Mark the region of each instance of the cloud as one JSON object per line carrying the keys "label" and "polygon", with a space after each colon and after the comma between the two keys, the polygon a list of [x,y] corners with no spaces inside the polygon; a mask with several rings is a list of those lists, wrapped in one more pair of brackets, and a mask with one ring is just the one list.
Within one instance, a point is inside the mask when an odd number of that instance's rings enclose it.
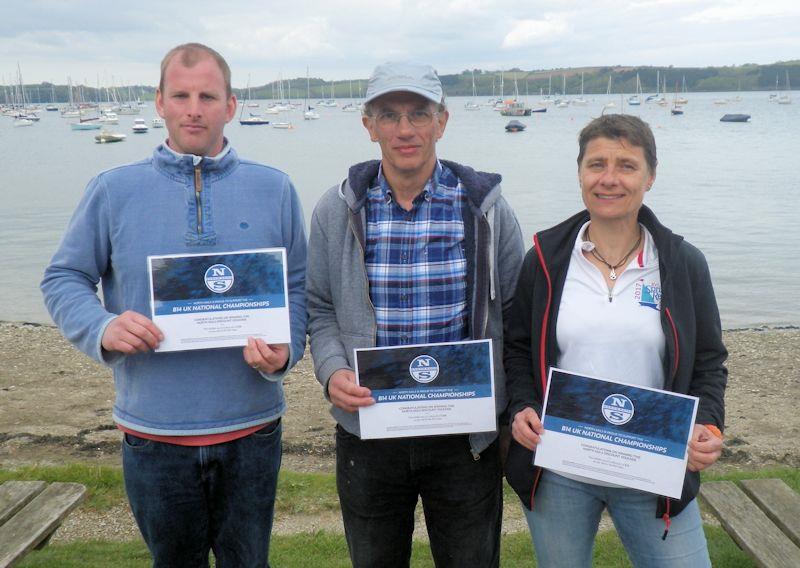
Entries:
{"label": "cloud", "polygon": [[565,15],[558,14],[556,15],[546,14],[543,20],[527,19],[518,21],[508,33],[503,40],[502,45],[503,49],[513,49],[546,43],[555,40],[564,35],[568,32],[569,26]]}
{"label": "cloud", "polygon": [[755,21],[763,19],[783,18],[800,15],[800,8],[795,2],[769,1],[758,3],[737,0],[730,2],[725,2],[688,15],[682,18],[683,22],[706,24],[718,24],[724,22],[736,22]]}
{"label": "cloud", "polygon": [[657,8],[667,6],[671,6],[691,4],[705,4],[704,0],[641,0],[632,2],[627,6],[632,9],[651,8]]}

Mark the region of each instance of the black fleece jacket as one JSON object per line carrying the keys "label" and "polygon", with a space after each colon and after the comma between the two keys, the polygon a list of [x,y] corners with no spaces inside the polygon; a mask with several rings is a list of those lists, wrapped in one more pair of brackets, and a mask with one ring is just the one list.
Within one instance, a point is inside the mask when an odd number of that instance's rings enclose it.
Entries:
{"label": "black fleece jacket", "polygon": [[[722,431],[724,426],[724,394],[728,372],[723,364],[728,354],[722,342],[719,314],[706,261],[700,251],[660,223],[649,208],[641,206],[638,219],[652,235],[659,254],[659,267],[662,290],[661,322],[666,341],[664,390],[700,397],[696,423],[714,425]],[[590,219],[588,212],[583,211],[554,227],[535,235],[533,248],[529,250],[523,263],[505,336],[504,363],[506,368],[510,420],[524,407],[531,407],[541,416],[548,369],[556,364],[560,352],[555,338],[558,312],[573,245],[581,226]],[[527,508],[533,509],[535,493],[541,471],[532,465],[533,453],[513,441],[506,465],[506,477]],[[676,515],[698,494],[700,481],[698,473],[687,471],[680,500],[660,498],[655,516]]]}

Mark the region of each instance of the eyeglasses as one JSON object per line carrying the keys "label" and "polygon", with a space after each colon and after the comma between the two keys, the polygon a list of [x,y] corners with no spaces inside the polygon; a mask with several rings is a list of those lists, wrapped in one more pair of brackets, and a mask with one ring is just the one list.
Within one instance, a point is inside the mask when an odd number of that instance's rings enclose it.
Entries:
{"label": "eyeglasses", "polygon": [[438,116],[439,112],[432,112],[429,110],[420,109],[405,113],[400,113],[392,111],[383,111],[374,116],[376,122],[380,127],[385,128],[395,127],[399,125],[401,119],[405,116],[413,127],[425,127],[432,123],[434,116]]}

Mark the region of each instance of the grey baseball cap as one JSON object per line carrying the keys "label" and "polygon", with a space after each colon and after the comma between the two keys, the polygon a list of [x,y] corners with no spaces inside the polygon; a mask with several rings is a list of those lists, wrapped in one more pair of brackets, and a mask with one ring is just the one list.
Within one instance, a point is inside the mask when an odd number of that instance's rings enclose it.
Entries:
{"label": "grey baseball cap", "polygon": [[377,66],[369,79],[364,103],[367,103],[383,95],[394,92],[409,92],[417,94],[436,103],[441,102],[443,94],[441,82],[434,69],[428,65],[403,62],[388,62]]}

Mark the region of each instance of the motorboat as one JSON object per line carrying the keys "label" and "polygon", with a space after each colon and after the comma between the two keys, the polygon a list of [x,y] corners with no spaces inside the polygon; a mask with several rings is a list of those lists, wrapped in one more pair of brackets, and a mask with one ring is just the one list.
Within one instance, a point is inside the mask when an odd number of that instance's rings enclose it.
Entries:
{"label": "motorboat", "polygon": [[726,114],[719,120],[722,122],[748,122],[752,116],[748,114],[733,114]]}
{"label": "motorboat", "polygon": [[149,129],[144,119],[140,118],[135,118],[133,124],[132,129],[134,133],[147,133]]}
{"label": "motorboat", "polygon": [[111,143],[124,141],[126,139],[126,135],[121,133],[116,133],[105,130],[98,134],[94,136],[97,143]]}
{"label": "motorboat", "polygon": [[254,114],[251,113],[248,117],[240,116],[239,121],[240,125],[266,125],[270,124],[270,120],[260,115]]}
{"label": "motorboat", "polygon": [[500,111],[501,116],[530,116],[532,110],[522,102],[514,100],[509,100],[504,103],[503,107]]}
{"label": "motorboat", "polygon": [[506,124],[505,129],[508,132],[520,132],[526,129],[526,125],[521,122],[517,120],[511,120]]}
{"label": "motorboat", "polygon": [[165,123],[164,119],[159,117],[156,117],[152,119],[151,123],[151,127],[155,129],[158,128],[163,128],[165,127]]}
{"label": "motorboat", "polygon": [[98,130],[102,128],[102,124],[98,121],[89,121],[87,122],[70,123],[71,129],[76,131],[93,130]]}

